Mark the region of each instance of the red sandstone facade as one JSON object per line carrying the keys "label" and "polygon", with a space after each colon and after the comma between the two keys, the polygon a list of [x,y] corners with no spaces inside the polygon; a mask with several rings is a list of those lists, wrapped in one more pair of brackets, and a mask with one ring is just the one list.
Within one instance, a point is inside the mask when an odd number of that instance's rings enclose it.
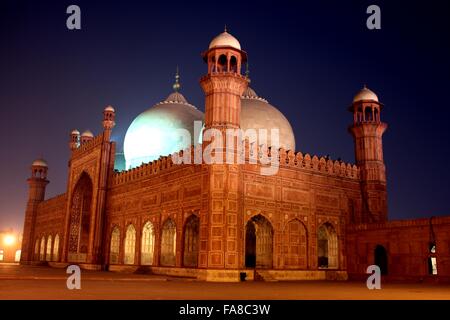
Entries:
{"label": "red sandstone facade", "polygon": [[[261,175],[261,164],[173,164],[171,157],[165,157],[124,172],[114,172],[115,143],[110,140],[115,114],[113,107],[107,107],[103,114],[103,132],[95,137],[72,132],[69,144],[72,151],[69,163],[67,190],[64,194],[51,199],[43,200],[47,183],[47,166],[40,162],[33,164],[23,237],[22,263],[39,263],[47,260],[53,267],[79,263],[83,268],[131,271],[144,268],[154,273],[197,277],[209,281],[239,281],[240,273],[245,272],[249,280],[257,277],[283,279],[343,279],[365,275],[367,265],[383,262],[383,271],[392,276],[422,278],[430,274],[428,258],[437,257],[437,279],[449,277],[450,233],[449,218],[395,222],[387,222],[386,176],[382,148],[382,135],[387,126],[380,119],[382,105],[375,99],[362,99],[354,102],[350,109],[353,114],[353,124],[349,129],[355,140],[356,165],[292,151],[279,150],[280,169],[275,176]],[[241,75],[241,65],[246,61],[246,53],[234,47],[221,46],[207,50],[203,55],[209,71],[200,81],[205,97],[205,128],[223,132],[227,129],[240,127],[241,97],[248,84],[247,78]],[[190,149],[192,158],[207,147],[208,142]],[[250,158],[251,149],[246,143],[245,158]],[[434,253],[429,252],[431,243],[435,245]],[[255,150],[269,155],[268,149]],[[224,150],[216,150],[222,156]]]}

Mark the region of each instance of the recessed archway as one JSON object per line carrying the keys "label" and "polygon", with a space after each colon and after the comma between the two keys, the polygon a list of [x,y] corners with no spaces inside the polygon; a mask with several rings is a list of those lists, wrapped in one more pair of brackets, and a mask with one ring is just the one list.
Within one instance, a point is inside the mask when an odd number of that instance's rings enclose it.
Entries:
{"label": "recessed archway", "polygon": [[48,261],[52,261],[52,257],[51,259],[52,253],[52,237],[50,234],[47,238],[46,251],[45,260]]}
{"label": "recessed archway", "polygon": [[59,236],[57,233],[54,240],[53,249],[53,256],[52,260],[55,261],[59,261]]}
{"label": "recessed archway", "polygon": [[45,236],[42,236],[40,244],[40,252],[39,259],[40,261],[44,261],[45,259]]}
{"label": "recessed archway", "polygon": [[388,258],[386,249],[381,245],[377,245],[375,248],[374,253],[374,264],[378,266],[380,269],[382,275],[387,275],[388,273]]}
{"label": "recessed archway", "polygon": [[141,265],[153,265],[154,250],[155,234],[153,224],[149,221],[147,221],[144,226],[142,231],[141,256]]}
{"label": "recessed archway", "polygon": [[132,224],[130,224],[126,229],[124,245],[125,245],[124,252],[124,264],[129,264],[131,265],[135,263],[135,254],[136,234],[136,230]]}
{"label": "recessed archway", "polygon": [[335,229],[331,223],[324,223],[319,227],[318,232],[318,243],[317,247],[318,255],[318,268],[338,268],[338,243],[337,234]]}
{"label": "recessed archway", "polygon": [[186,221],[184,231],[183,259],[183,265],[187,267],[197,267],[198,263],[198,259],[199,229],[199,218],[195,215],[191,215]]}
{"label": "recessed archway", "polygon": [[70,220],[68,245],[69,261],[72,262],[86,262],[88,251],[90,231],[91,210],[92,192],[93,188],[91,178],[85,173],[82,174],[75,187],[73,193],[70,210]]}
{"label": "recessed archway", "polygon": [[161,240],[161,253],[160,262],[162,266],[175,266],[176,260],[176,225],[173,220],[169,218],[165,222],[162,229]]}
{"label": "recessed archway", "polygon": [[117,264],[119,263],[120,245],[120,229],[116,226],[115,226],[111,234],[110,248],[110,252],[109,259],[110,264]]}
{"label": "recessed archway", "polygon": [[245,266],[249,268],[272,268],[273,264],[273,229],[271,224],[263,215],[257,215],[249,220],[246,225],[245,248]]}

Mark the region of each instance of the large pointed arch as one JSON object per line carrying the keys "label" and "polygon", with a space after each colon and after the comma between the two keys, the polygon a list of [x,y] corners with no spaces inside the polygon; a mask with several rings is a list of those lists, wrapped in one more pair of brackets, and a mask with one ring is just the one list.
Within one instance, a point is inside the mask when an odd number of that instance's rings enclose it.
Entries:
{"label": "large pointed arch", "polygon": [[93,184],[91,179],[87,173],[83,172],[75,186],[71,200],[70,211],[68,239],[68,254],[69,262],[86,262],[86,260],[89,249],[90,226],[92,213],[91,207],[93,191]]}
{"label": "large pointed arch", "polygon": [[337,233],[335,229],[331,223],[326,222],[319,227],[317,234],[318,244],[317,243],[318,259],[318,268],[338,268],[338,242]]}
{"label": "large pointed arch", "polygon": [[258,214],[249,220],[246,225],[245,248],[245,263],[246,267],[267,268],[273,268],[273,228],[269,220],[262,215]]}

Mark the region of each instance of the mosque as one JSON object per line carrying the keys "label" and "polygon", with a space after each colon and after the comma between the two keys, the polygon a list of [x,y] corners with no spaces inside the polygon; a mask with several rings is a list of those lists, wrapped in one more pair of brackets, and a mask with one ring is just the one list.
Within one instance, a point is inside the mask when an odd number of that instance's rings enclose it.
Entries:
{"label": "mosque", "polygon": [[[75,264],[87,269],[132,272],[142,272],[195,278],[207,281],[272,280],[340,280],[364,278],[369,265],[378,264],[384,277],[403,280],[411,279],[437,281],[450,281],[450,217],[389,221],[387,211],[386,169],[383,157],[382,135],[388,127],[382,120],[383,105],[375,93],[364,86],[350,101],[349,132],[354,139],[355,157],[354,164],[297,151],[292,127],[280,110],[258,95],[250,86],[248,75],[241,73],[248,57],[236,38],[226,31],[213,38],[203,56],[207,72],[199,81],[205,96],[205,114],[189,103],[181,93],[178,73],[171,95],[137,116],[127,130],[122,153],[116,153],[116,143],[110,139],[115,123],[115,109],[109,105],[103,110],[102,131],[96,136],[90,131],[73,130],[70,134],[67,190],[62,194],[46,200],[45,195],[49,167],[45,160],[39,159],[32,163],[22,245],[21,264],[46,264],[55,268]],[[172,155],[194,154],[210,145],[204,135],[209,128],[221,132],[239,128],[244,130],[277,128],[279,132],[279,145],[268,139],[265,146],[244,141],[243,157],[270,157],[277,153],[278,171],[273,175],[261,174],[262,163],[175,163]],[[191,134],[191,142],[182,141],[172,132],[182,128]],[[215,152],[223,156],[225,147]]]}

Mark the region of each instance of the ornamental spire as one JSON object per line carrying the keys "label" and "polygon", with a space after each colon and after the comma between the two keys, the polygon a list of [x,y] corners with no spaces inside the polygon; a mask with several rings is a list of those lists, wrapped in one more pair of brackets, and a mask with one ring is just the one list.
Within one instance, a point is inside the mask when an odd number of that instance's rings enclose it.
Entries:
{"label": "ornamental spire", "polygon": [[177,65],[175,79],[175,84],[174,82],[173,88],[175,92],[178,92],[181,86],[179,82],[179,77],[180,79],[179,73],[179,69]]}

